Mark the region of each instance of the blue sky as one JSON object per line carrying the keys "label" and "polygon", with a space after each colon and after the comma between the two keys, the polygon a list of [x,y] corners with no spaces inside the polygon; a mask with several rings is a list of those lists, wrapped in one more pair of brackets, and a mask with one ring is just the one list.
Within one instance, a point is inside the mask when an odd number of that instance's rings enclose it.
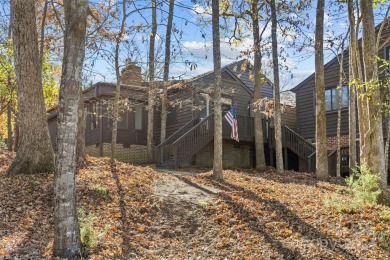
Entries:
{"label": "blue sky", "polygon": [[[212,33],[210,26],[204,26],[204,21],[208,21],[212,18],[206,14],[201,15],[202,19],[195,12],[205,13],[205,7],[199,5],[195,5],[189,0],[177,1],[179,5],[184,5],[193,9],[175,7],[175,17],[174,21],[175,27],[178,31],[172,39],[177,39],[180,43],[182,54],[177,56],[172,62],[170,67],[171,77],[178,79],[189,78],[204,73],[213,69]],[[290,89],[314,72],[314,61],[313,48],[307,46],[301,53],[287,46],[287,42],[298,41],[303,38],[299,36],[297,40],[290,39],[286,42],[281,41],[279,46],[284,48],[288,56],[285,62],[281,61],[281,64],[289,66],[289,71],[282,74],[282,90]],[[325,35],[331,39],[347,30],[346,10],[335,10],[336,6],[328,3],[326,8],[325,21]],[[130,57],[139,63],[143,68],[147,67],[146,60],[148,49],[148,43],[141,40],[148,38],[148,28],[144,34],[140,34],[128,35],[134,40],[134,45],[127,48],[122,48],[121,55],[121,64],[123,65],[126,58]],[[253,40],[249,37],[236,46],[230,46],[227,42],[227,37],[221,36],[221,45],[222,65],[229,64],[237,60],[243,50],[250,48]],[[95,70],[100,74],[92,77],[91,81],[115,81],[115,79],[112,67],[112,63],[100,59],[95,64]],[[161,18],[166,16],[165,12],[158,11],[158,18],[159,25],[156,51],[162,61],[163,43],[161,39],[165,37],[165,32],[166,28]],[[150,20],[150,10],[146,10],[141,13],[132,15],[128,20],[128,24],[141,23]],[[315,23],[315,9],[316,1],[314,1],[312,6],[307,12],[306,23]],[[270,61],[268,57],[264,57],[263,66],[268,77],[272,80],[271,68],[268,64]],[[334,52],[327,50],[325,53],[326,62],[334,57]],[[196,70],[190,70],[190,67],[183,63],[187,60],[197,65]],[[309,29],[304,30],[306,35],[314,36],[314,26]],[[140,55],[131,57],[131,53],[137,50]],[[270,25],[266,29],[265,35],[270,35]],[[161,9],[166,11],[168,7],[164,4]],[[174,44],[176,52],[178,53],[178,44]],[[141,1],[141,5],[145,5],[145,1]],[[264,49],[271,48],[268,44]],[[329,47],[329,43],[324,45]]]}

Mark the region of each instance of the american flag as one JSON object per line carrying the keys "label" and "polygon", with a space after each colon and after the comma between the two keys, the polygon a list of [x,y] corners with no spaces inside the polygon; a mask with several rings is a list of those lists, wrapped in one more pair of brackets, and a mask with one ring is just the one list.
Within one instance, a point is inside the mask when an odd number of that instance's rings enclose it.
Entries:
{"label": "american flag", "polygon": [[230,125],[232,127],[231,134],[231,138],[239,142],[238,130],[237,121],[236,112],[233,106],[231,106],[230,110],[226,113],[224,117]]}

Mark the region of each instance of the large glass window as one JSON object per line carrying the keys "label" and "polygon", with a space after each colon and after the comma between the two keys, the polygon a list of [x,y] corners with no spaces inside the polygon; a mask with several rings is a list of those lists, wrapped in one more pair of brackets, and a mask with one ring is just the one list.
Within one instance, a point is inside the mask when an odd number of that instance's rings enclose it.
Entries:
{"label": "large glass window", "polygon": [[[325,97],[326,111],[334,111],[338,109],[338,90],[337,88],[333,88],[331,89],[327,89],[325,92]],[[341,104],[341,109],[347,109],[348,107],[349,97],[348,86],[344,86],[342,87]]]}

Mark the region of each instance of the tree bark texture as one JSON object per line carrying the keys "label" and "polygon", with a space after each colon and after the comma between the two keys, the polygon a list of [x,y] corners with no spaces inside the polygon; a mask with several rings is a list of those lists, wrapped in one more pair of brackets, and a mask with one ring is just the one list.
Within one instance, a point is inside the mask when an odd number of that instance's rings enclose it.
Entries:
{"label": "tree bark texture", "polygon": [[274,125],[275,129],[276,159],[276,169],[277,173],[282,174],[284,171],[283,162],[282,139],[281,111],[280,96],[280,90],[279,67],[278,53],[277,30],[277,20],[276,7],[275,0],[271,0],[271,6],[272,26],[271,30],[272,38],[272,55],[273,63],[274,85]]}
{"label": "tree bark texture", "polygon": [[8,171],[9,174],[31,173],[44,172],[52,172],[54,169],[54,154],[50,140],[46,113],[45,108],[38,48],[38,41],[36,28],[35,5],[35,1],[31,0],[11,0],[12,18],[13,42],[16,77],[16,84],[18,99],[18,111],[19,137],[17,154]]}
{"label": "tree bark texture", "polygon": [[[126,17],[127,19],[126,10],[126,1],[122,1],[122,15],[121,26],[118,34],[116,38],[115,52],[114,57],[114,62],[116,77],[116,87],[113,108],[113,113],[112,137],[110,151],[111,153],[110,158],[110,162],[113,167],[115,166],[115,152],[117,137],[118,122],[119,112],[119,105],[121,89],[121,79],[119,64],[119,57],[120,47],[124,33],[125,27]],[[101,147],[100,148],[102,152],[102,147],[103,143],[100,143]],[[99,126],[100,130],[102,128]],[[101,107],[101,101],[100,104]],[[98,121],[101,122],[101,120]]]}
{"label": "tree bark texture", "polygon": [[[258,0],[252,0],[252,21],[253,33],[254,47],[254,65],[253,69],[254,77],[254,104],[258,104],[261,100],[261,86],[263,83],[263,78],[261,70],[261,62],[262,58],[261,54],[259,24],[258,4]],[[255,143],[256,163],[256,169],[260,171],[265,171],[266,167],[264,149],[264,142],[262,120],[262,115],[259,107],[257,107],[254,112]]]}
{"label": "tree bark texture", "polygon": [[337,153],[336,172],[336,176],[339,177],[341,176],[341,168],[340,170],[341,162],[341,149],[340,145],[341,123],[341,117],[342,97],[342,93],[344,81],[344,72],[343,68],[344,58],[344,43],[348,36],[348,34],[346,34],[344,38],[342,40],[340,48],[341,53],[340,53],[338,58],[339,68],[339,81],[337,94],[338,100],[338,104],[337,131]]}
{"label": "tree bark texture", "polygon": [[223,173],[222,150],[222,119],[221,96],[222,88],[221,65],[220,40],[219,21],[219,0],[212,0],[212,23],[213,45],[213,52],[214,72],[215,76],[214,85],[214,150],[213,171],[213,175],[215,179],[219,180],[223,180]]}
{"label": "tree bark texture", "polygon": [[323,42],[324,26],[324,8],[325,0],[317,0],[316,21],[315,44],[315,75],[316,97],[316,175],[318,179],[326,179],[328,176],[328,163],[326,131],[326,119],[325,96],[324,66]]}
{"label": "tree bark texture", "polygon": [[171,54],[170,55],[171,45],[171,37],[172,27],[173,21],[174,7],[175,0],[170,0],[169,3],[169,9],[167,25],[165,44],[165,58],[164,63],[163,86],[163,92],[161,98],[161,130],[160,141],[161,143],[165,140],[166,136],[166,124],[167,118],[168,100],[167,89],[169,78],[169,70]]}
{"label": "tree bark texture", "polygon": [[356,136],[357,132],[356,125],[356,86],[355,82],[357,78],[356,50],[356,36],[355,32],[356,28],[353,4],[353,0],[348,0],[348,16],[350,24],[350,35],[349,58],[349,171],[351,175],[355,169],[357,160]]}
{"label": "tree bark texture", "polygon": [[87,20],[88,0],[64,1],[65,22],[64,51],[60,92],[58,110],[58,138],[57,142],[58,146],[55,182],[54,240],[53,251],[53,255],[60,258],[73,259],[76,255],[80,254],[80,233],[77,215],[75,175],[77,159],[76,152],[79,118],[78,120],[79,101],[82,84],[82,72],[85,50],[85,44]]}
{"label": "tree bark texture", "polygon": [[157,5],[156,0],[152,0],[152,30],[150,35],[149,64],[149,81],[148,104],[148,116],[147,139],[147,156],[149,162],[153,162],[154,156],[153,128],[154,120],[154,112],[155,90],[155,86],[154,82],[155,78],[155,43],[157,31],[157,15],[156,11]]}
{"label": "tree bark texture", "polygon": [[[390,118],[388,115],[387,120],[388,120],[387,127],[387,136],[385,146],[385,157],[384,155],[385,161],[385,170],[388,171],[389,169],[389,157],[390,141]],[[388,176],[387,177],[388,179]]]}
{"label": "tree bark texture", "polygon": [[84,163],[85,159],[85,131],[86,125],[85,121],[84,100],[82,90],[82,88],[80,88],[80,94],[78,106],[78,122],[77,143],[76,151],[77,163],[77,167],[81,167]]}
{"label": "tree bark texture", "polygon": [[7,111],[7,147],[8,151],[12,151],[13,147],[13,138],[12,119],[12,115],[11,104],[8,104]]}
{"label": "tree bark texture", "polygon": [[377,52],[376,45],[375,28],[373,10],[373,0],[360,0],[362,19],[363,35],[362,39],[365,82],[366,90],[368,92],[367,99],[367,107],[369,127],[364,134],[365,158],[364,158],[372,172],[381,176],[382,189],[387,190],[387,170],[385,170],[384,153],[384,144],[382,124],[382,113],[380,101],[380,90],[378,84],[378,67],[376,58]]}

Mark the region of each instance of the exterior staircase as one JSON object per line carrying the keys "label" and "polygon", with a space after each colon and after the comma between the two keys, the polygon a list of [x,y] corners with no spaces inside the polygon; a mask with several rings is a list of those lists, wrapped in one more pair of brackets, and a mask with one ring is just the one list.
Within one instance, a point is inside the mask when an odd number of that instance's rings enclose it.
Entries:
{"label": "exterior staircase", "polygon": [[190,161],[193,155],[194,155],[214,138],[214,112],[206,118],[202,120],[197,116],[181,128],[162,143],[156,147],[156,166],[160,168],[177,168],[182,164]]}
{"label": "exterior staircase", "polygon": [[[314,171],[315,167],[315,160],[316,146],[311,143],[290,128],[286,126],[282,126],[282,147],[289,149],[296,154],[301,158],[303,158],[307,161],[308,165],[308,171]],[[270,128],[269,143],[269,149],[275,149],[275,132],[274,128]],[[313,166],[314,163],[314,168]]]}

